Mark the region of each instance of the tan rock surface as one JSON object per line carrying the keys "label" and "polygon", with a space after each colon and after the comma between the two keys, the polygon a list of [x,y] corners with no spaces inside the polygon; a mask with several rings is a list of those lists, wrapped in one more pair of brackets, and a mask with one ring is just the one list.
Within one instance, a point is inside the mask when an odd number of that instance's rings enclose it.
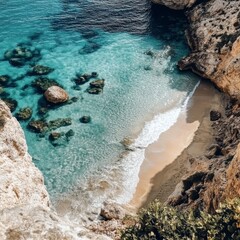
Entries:
{"label": "tan rock surface", "polygon": [[39,170],[34,165],[30,156],[27,151],[27,147],[23,131],[15,118],[11,114],[7,106],[0,99],[0,204],[0,210],[26,204],[34,206],[36,205],[49,206],[49,197],[43,182],[43,177]]}
{"label": "tan rock surface", "polygon": [[152,0],[152,2],[159,4],[165,5],[166,6],[170,8],[178,10],[178,9],[182,9],[190,7],[197,1],[195,0]]}
{"label": "tan rock surface", "polygon": [[224,193],[225,197],[225,198],[229,198],[232,199],[236,197],[240,197],[240,144],[239,144],[235,154],[234,158],[228,168],[227,173],[227,183],[226,188]]}
{"label": "tan rock surface", "polygon": [[7,209],[0,211],[0,240],[19,240],[23,239],[46,240],[69,240],[76,239],[70,232],[72,229],[66,226],[66,224],[57,217],[56,214],[50,212],[49,209],[45,209],[41,207],[36,207],[32,208],[32,206],[23,205],[23,206],[10,209]]}
{"label": "tan rock surface", "polygon": [[73,240],[77,239],[86,240],[110,240],[107,236],[96,234],[83,227],[80,222],[76,223],[71,222],[66,218],[62,218],[58,217],[57,213],[49,207],[50,203],[48,194],[45,187],[42,174],[34,165],[31,157],[27,151],[27,146],[23,131],[20,125],[17,121],[11,114],[9,109],[4,102],[0,100],[0,240],[19,240],[23,239],[30,240]]}
{"label": "tan rock surface", "polygon": [[60,87],[56,86],[51,86],[53,87],[50,87],[45,91],[44,95],[47,100],[48,101],[52,103],[62,103],[67,101],[68,99],[68,95],[66,91]]}
{"label": "tan rock surface", "polygon": [[188,15],[190,26],[186,33],[187,39],[192,52],[190,55],[180,61],[179,64],[180,69],[191,69],[196,73],[211,80],[223,91],[235,96],[240,97],[240,83],[239,79],[240,73],[240,22],[239,18],[240,6],[240,1],[216,0],[215,0],[200,4],[188,13]]}

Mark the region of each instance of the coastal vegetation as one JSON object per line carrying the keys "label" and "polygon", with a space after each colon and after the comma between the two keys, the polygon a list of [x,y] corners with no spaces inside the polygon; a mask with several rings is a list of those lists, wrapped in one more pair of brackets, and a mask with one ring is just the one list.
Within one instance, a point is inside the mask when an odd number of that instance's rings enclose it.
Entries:
{"label": "coastal vegetation", "polygon": [[204,211],[194,210],[184,212],[172,207],[164,205],[158,201],[154,201],[148,208],[141,210],[137,218],[132,218],[133,225],[127,228],[122,234],[121,239],[124,240],[161,240],[165,239],[172,240],[206,240],[219,240],[240,239],[240,199],[235,199],[220,205],[219,209],[214,214],[210,214]]}

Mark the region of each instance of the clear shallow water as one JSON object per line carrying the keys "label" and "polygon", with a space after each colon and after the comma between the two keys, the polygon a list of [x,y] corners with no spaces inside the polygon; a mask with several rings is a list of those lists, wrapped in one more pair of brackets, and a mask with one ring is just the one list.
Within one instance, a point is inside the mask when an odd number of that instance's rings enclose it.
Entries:
{"label": "clear shallow water", "polygon": [[[21,122],[26,135],[29,151],[33,158],[35,163],[43,173],[47,187],[54,201],[62,197],[71,201],[72,208],[86,209],[88,205],[100,205],[104,200],[109,199],[123,203],[130,200],[138,179],[138,170],[144,157],[144,148],[157,139],[160,133],[168,129],[176,120],[182,106],[198,80],[187,74],[179,73],[175,67],[177,59],[186,54],[186,47],[182,39],[182,29],[166,14],[162,18],[155,8],[151,10],[151,6],[148,1],[137,0],[133,1],[97,1],[93,0],[85,1],[35,0],[13,0],[0,2],[0,57],[9,49],[13,49],[18,43],[26,43],[31,47],[40,49],[42,58],[37,63],[49,66],[56,69],[48,76],[57,80],[67,91],[71,97],[79,97],[78,102],[50,111],[47,120],[51,120],[61,117],[72,117],[72,125],[58,130],[65,132],[71,129],[75,132],[69,143],[65,142],[62,146],[54,147],[48,140],[48,133],[45,138],[28,131],[26,127],[27,123]],[[11,96],[18,101],[18,108],[29,106],[34,110],[33,118],[38,119],[37,112],[37,104],[42,95],[36,93],[32,87],[23,88],[27,84],[31,84],[35,77],[25,75],[30,65],[19,68],[12,67],[7,61],[0,61],[0,75],[7,74],[14,78],[24,76],[21,80],[16,81],[17,87],[5,89]],[[91,95],[85,92],[88,84],[83,85],[81,91],[73,90],[74,83],[70,80],[78,73],[90,73],[94,71],[98,73],[100,78],[104,78],[106,84],[102,95]],[[128,153],[120,142],[126,137],[137,138],[134,144],[135,151]],[[80,54],[79,50],[90,44],[94,44],[98,46],[96,50],[88,54]],[[78,119],[84,115],[89,115],[93,118],[91,124],[81,124]],[[144,53],[149,49],[154,53],[154,58]],[[75,194],[68,196],[73,189]]]}

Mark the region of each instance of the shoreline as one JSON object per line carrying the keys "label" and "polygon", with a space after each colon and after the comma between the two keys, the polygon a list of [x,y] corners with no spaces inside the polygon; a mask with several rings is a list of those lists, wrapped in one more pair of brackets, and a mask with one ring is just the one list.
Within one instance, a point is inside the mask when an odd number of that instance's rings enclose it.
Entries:
{"label": "shoreline", "polygon": [[180,182],[181,178],[186,174],[190,167],[188,159],[198,156],[203,153],[212,141],[213,139],[212,134],[211,123],[209,117],[209,113],[212,109],[217,110],[220,108],[219,103],[221,95],[217,89],[210,83],[202,79],[199,85],[194,92],[192,97],[189,100],[186,107],[181,112],[175,124],[160,135],[157,141],[151,144],[146,148],[144,161],[141,166],[139,174],[139,181],[135,192],[131,201],[127,205],[128,208],[136,210],[146,206],[156,198],[163,202],[165,202],[169,196],[174,190],[176,185]]}

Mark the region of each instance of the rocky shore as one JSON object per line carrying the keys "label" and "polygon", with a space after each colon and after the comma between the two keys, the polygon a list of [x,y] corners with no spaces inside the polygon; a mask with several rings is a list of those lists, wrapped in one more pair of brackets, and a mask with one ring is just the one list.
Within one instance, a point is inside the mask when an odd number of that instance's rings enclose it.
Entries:
{"label": "rocky shore", "polygon": [[[198,157],[189,159],[190,169],[187,175],[185,175],[167,201],[168,204],[182,208],[189,208],[198,207],[213,212],[221,202],[228,198],[240,197],[240,177],[239,173],[240,149],[239,141],[240,137],[240,127],[239,123],[240,109],[239,99],[240,95],[240,50],[240,26],[239,13],[240,5],[239,1],[214,0],[210,1],[195,1],[154,0],[153,2],[160,3],[174,9],[185,9],[189,20],[189,28],[186,32],[187,40],[192,52],[186,57],[179,61],[179,68],[183,70],[190,69],[201,76],[211,80],[221,90],[231,97],[224,97],[224,110],[212,111],[209,117],[212,123],[214,141],[205,153]],[[44,185],[42,174],[33,164],[30,156],[27,151],[26,143],[23,132],[18,122],[11,114],[5,103],[0,100],[0,174],[1,178],[0,195],[0,239],[66,239],[109,239],[102,235],[92,235],[89,231],[58,217],[51,207],[48,194]],[[106,233],[113,237],[122,224],[122,210],[114,207],[107,212],[107,206],[100,214],[102,218],[101,224],[92,225],[90,229],[101,234]],[[32,53],[25,48],[18,48],[13,52],[7,52],[5,58],[14,66],[19,67],[30,61],[36,62],[40,56],[38,52]],[[105,80],[101,79],[91,83],[87,91],[91,94],[98,94],[102,92]],[[33,75],[44,75],[54,70],[36,64],[28,74]],[[47,97],[55,102],[64,102],[68,100],[68,95],[60,90],[63,96],[60,101],[51,91]],[[96,77],[95,73],[89,77],[83,76],[77,76],[75,83],[79,85],[86,82],[92,77]],[[56,84],[47,79],[49,86],[56,90]],[[91,121],[90,118],[81,122]],[[5,83],[7,78],[1,78]],[[26,112],[31,115],[31,109]],[[18,116],[22,116],[22,111]]]}
{"label": "rocky shore", "polygon": [[19,123],[11,114],[9,109],[4,102],[0,100],[0,177],[1,181],[0,188],[0,240],[17,240],[21,239],[48,240],[58,240],[62,239],[66,240],[81,239],[100,239],[105,240],[109,239],[108,237],[94,234],[88,230],[72,223],[65,219],[61,219],[53,209],[50,202],[48,193],[44,184],[42,173],[32,164],[32,159],[27,150],[26,142],[23,131]]}
{"label": "rocky shore", "polygon": [[219,105],[223,104],[225,107],[222,112],[215,111],[211,111],[209,117],[212,122],[213,136],[213,141],[206,152],[204,152],[198,157],[189,159],[190,166],[190,171],[182,179],[168,199],[167,203],[174,206],[179,206],[182,208],[188,208],[199,207],[212,213],[219,205],[219,203],[227,199],[231,199],[240,195],[239,188],[239,141],[240,137],[239,126],[240,107],[239,102],[240,90],[239,71],[240,71],[239,58],[240,54],[239,49],[240,37],[239,10],[240,5],[239,1],[227,1],[223,0],[203,1],[202,3],[193,5],[195,1],[155,1],[174,9],[185,9],[189,22],[189,27],[186,31],[186,37],[192,52],[187,56],[179,61],[179,69],[184,70],[190,69],[194,72],[203,77],[211,80],[219,89],[227,94]]}
{"label": "rocky shore", "polygon": [[235,197],[239,197],[239,165],[240,160],[239,155],[240,130],[239,126],[240,106],[237,100],[226,100],[225,108],[222,112],[216,111],[211,111],[209,118],[212,120],[213,140],[207,149],[205,153],[198,157],[188,159],[190,166],[190,170],[188,174],[183,177],[181,182],[177,186],[174,192],[170,196],[167,201],[167,203],[173,206],[179,206],[182,208],[199,208],[212,212],[219,207],[219,204],[227,199],[231,199]]}

